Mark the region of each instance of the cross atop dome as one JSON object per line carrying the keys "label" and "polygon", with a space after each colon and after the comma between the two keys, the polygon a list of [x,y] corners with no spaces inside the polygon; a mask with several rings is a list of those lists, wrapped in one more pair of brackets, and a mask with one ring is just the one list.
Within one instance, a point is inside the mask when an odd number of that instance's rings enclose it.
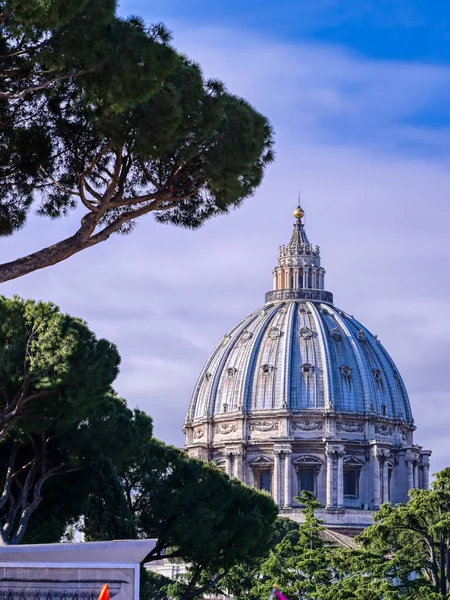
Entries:
{"label": "cross atop dome", "polygon": [[324,281],[325,271],[321,265],[319,245],[313,246],[308,239],[302,220],[305,214],[300,202],[293,214],[296,220],[291,238],[287,245],[280,246],[278,256],[278,265],[273,272],[273,291],[266,294],[266,302],[305,299],[333,303],[332,294],[324,290]]}

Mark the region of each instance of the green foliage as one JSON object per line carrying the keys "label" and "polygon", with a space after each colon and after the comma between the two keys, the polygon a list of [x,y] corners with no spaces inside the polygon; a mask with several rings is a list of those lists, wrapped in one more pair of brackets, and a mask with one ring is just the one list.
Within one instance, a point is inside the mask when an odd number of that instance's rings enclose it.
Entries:
{"label": "green foliage", "polygon": [[[410,502],[393,507],[385,504],[375,517],[375,524],[364,532],[359,538],[365,548],[379,558],[379,564],[384,567],[380,570],[380,577],[396,577],[399,597],[406,598],[434,598],[442,600],[450,598],[450,467],[437,474],[430,490],[412,490]],[[380,557],[389,557],[383,563]],[[416,574],[412,580],[411,573]]]}
{"label": "green foliage", "polygon": [[213,567],[232,566],[236,560],[256,554],[269,544],[270,532],[277,513],[276,506],[268,495],[243,485],[236,480],[231,480],[213,464],[187,457],[184,452],[155,440],[145,448],[138,462],[124,473],[120,473],[124,483],[131,510],[136,514],[140,535],[158,540],[157,545],[150,559],[158,558],[162,552],[173,549],[165,555],[180,557],[189,562],[197,562]]}
{"label": "green foliage", "polygon": [[170,600],[167,591],[172,582],[169,578],[157,574],[147,569],[143,566],[141,566],[140,579],[140,600]]}
{"label": "green foliage", "polygon": [[286,536],[275,548],[261,566],[260,573],[261,577],[256,581],[251,593],[252,597],[257,598],[269,597],[273,584],[277,583],[290,600],[314,599],[317,590],[330,585],[334,578],[334,574],[330,566],[332,549],[329,544],[322,539],[321,534],[324,529],[322,522],[315,516],[314,512],[320,505],[311,492],[302,492],[302,496],[298,500],[307,507],[304,509],[305,521],[298,526],[298,538],[294,541],[290,536]]}
{"label": "green foliage", "polygon": [[197,227],[213,216],[227,212],[252,195],[260,183],[266,166],[273,160],[273,135],[269,122],[244,100],[228,93],[223,84],[215,80],[205,80],[198,66],[170,47],[170,35],[162,25],[146,26],[140,18],[119,19],[115,14],[115,1],[84,0],[80,2],[60,0],[32,4],[15,0],[0,0],[0,43],[3,57],[0,64],[4,76],[0,97],[0,235],[10,235],[24,224],[34,201],[39,200],[39,214],[53,218],[64,216],[79,205],[87,211],[81,225],[73,236],[37,253],[0,266],[0,281],[5,281],[65,259],[79,251],[106,240],[114,232],[129,233],[139,217],[153,211],[158,221],[186,227]]}
{"label": "green foliage", "polygon": [[136,532],[133,516],[129,510],[124,493],[124,490],[120,482],[113,464],[109,459],[101,455],[95,464],[92,475],[92,482],[89,495],[83,509],[84,521],[83,529],[86,541],[97,541],[108,540],[131,539],[136,537]]}
{"label": "green foliage", "polygon": [[147,560],[151,562],[162,557],[182,560],[190,565],[189,573],[178,581],[172,583],[167,593],[171,597],[192,598],[216,585],[237,561],[250,560],[265,553],[270,545],[271,533],[277,512],[276,506],[268,495],[245,486],[236,480],[231,480],[213,464],[192,459],[177,449],[155,440],[144,448],[139,460],[130,468],[120,474],[125,486],[130,509],[135,514],[139,537],[157,538],[157,545]]}
{"label": "green foliage", "polygon": [[123,469],[134,460],[142,445],[147,443],[152,434],[152,420],[139,410],[131,411],[110,387],[117,373],[120,360],[116,347],[105,340],[98,340],[83,321],[63,314],[52,304],[0,297],[0,490],[0,515],[2,542],[18,543],[26,537],[27,541],[58,541],[69,524],[77,520],[90,489],[92,467],[101,453],[107,455],[118,469]]}
{"label": "green foliage", "polygon": [[[115,346],[104,339],[98,340],[83,321],[61,313],[55,305],[16,297],[10,299],[0,296],[0,395],[4,401],[0,411],[0,441],[12,426],[26,419],[28,431],[40,431],[51,421],[58,430],[74,421],[87,415],[109,389],[118,372],[120,358]],[[64,409],[64,418],[58,418]]]}
{"label": "green foliage", "polygon": [[327,544],[322,537],[323,525],[313,516],[317,502],[311,497],[304,496],[303,501],[306,505],[305,523],[300,525],[298,541],[293,542],[286,537],[254,573],[254,584],[250,589],[246,580],[240,588],[236,577],[228,587],[237,599],[265,600],[269,596],[272,585],[276,582],[290,600],[443,600],[448,600],[450,596],[449,572],[450,556],[450,467],[437,474],[430,490],[412,490],[410,502],[395,507],[389,504],[384,504],[374,518],[375,523],[364,531],[357,539],[359,547],[353,550]]}

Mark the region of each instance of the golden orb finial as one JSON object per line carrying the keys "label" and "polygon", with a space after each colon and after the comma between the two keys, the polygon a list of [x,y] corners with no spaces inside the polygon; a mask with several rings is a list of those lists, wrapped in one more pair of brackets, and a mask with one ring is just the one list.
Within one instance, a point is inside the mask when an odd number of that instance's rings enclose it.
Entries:
{"label": "golden orb finial", "polygon": [[304,211],[301,207],[300,205],[294,210],[293,214],[296,219],[300,219],[304,217]]}

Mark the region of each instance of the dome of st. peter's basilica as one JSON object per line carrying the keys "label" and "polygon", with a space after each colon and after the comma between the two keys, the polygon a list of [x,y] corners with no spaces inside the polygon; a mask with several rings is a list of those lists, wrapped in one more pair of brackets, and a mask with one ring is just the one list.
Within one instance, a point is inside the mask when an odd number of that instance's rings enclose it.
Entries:
{"label": "dome of st. peter's basilica", "polygon": [[295,498],[303,490],[312,491],[324,506],[321,516],[331,528],[360,528],[370,523],[373,512],[384,502],[407,502],[409,488],[428,488],[429,453],[413,443],[414,422],[405,385],[392,359],[378,338],[352,316],[334,306],[332,293],[325,291],[325,271],[321,265],[320,249],[309,242],[303,224],[304,212],[299,206],[294,213],[296,220],[290,242],[279,249],[278,264],[273,272],[273,291],[266,293],[265,304],[243,319],[223,337],[207,359],[193,392],[185,426],[187,452],[192,456],[214,461],[230,475],[270,492],[284,515],[302,519]]}

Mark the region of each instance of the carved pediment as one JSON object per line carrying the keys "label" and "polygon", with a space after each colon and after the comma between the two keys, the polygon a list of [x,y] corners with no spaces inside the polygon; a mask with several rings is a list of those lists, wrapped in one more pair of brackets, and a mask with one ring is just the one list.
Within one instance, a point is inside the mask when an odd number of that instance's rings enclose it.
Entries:
{"label": "carved pediment", "polygon": [[240,341],[243,343],[247,342],[248,341],[253,337],[253,333],[250,331],[246,329],[245,329],[240,337]]}
{"label": "carved pediment", "polygon": [[339,328],[336,327],[331,330],[331,337],[337,341],[341,341],[343,338],[342,333]]}
{"label": "carved pediment", "polygon": [[317,457],[313,455],[305,454],[298,457],[294,460],[293,459],[293,464],[297,466],[301,465],[314,466],[318,468],[322,467],[322,461]]}
{"label": "carved pediment", "polygon": [[227,368],[227,378],[230,379],[234,378],[237,372],[237,369],[234,367],[229,367],[231,368]]}
{"label": "carved pediment", "polygon": [[344,465],[349,466],[361,467],[364,465],[364,461],[358,458],[353,455],[349,455],[344,457]]}
{"label": "carved pediment", "polygon": [[274,340],[280,337],[281,335],[280,329],[276,327],[273,327],[269,329],[268,333],[268,337],[272,340]]}
{"label": "carved pediment", "polygon": [[274,370],[274,369],[273,365],[267,364],[263,364],[260,368],[262,374],[265,375],[270,375]]}
{"label": "carved pediment", "polygon": [[342,365],[340,368],[340,370],[341,374],[345,377],[350,377],[352,374],[352,367],[348,365]]}
{"label": "carved pediment", "polygon": [[270,458],[264,455],[259,456],[249,461],[250,466],[254,467],[259,466],[272,466],[274,461]]}
{"label": "carved pediment", "polygon": [[231,338],[232,337],[228,334],[225,334],[222,341],[222,345],[226,345],[230,342]]}
{"label": "carved pediment", "polygon": [[311,329],[307,327],[302,327],[299,331],[299,337],[305,340],[309,340],[313,337],[313,333]]}

